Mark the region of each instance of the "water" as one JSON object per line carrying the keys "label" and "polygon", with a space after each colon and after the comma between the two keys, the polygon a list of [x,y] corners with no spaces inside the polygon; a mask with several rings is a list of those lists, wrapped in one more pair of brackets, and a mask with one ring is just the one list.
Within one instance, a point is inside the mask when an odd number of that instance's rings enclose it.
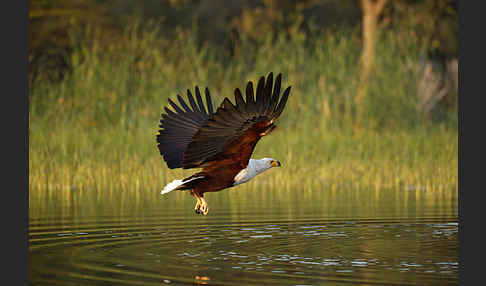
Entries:
{"label": "water", "polygon": [[180,192],[161,197],[157,191],[148,191],[142,194],[133,192],[67,191],[30,192],[30,279],[32,285],[343,285],[347,284],[370,285],[458,285],[458,238],[457,189],[434,191],[421,188],[406,188],[402,190],[343,187],[330,190],[282,191],[250,189],[237,189],[206,195],[210,208],[209,216],[205,217],[194,214],[193,208],[195,201],[189,194]]}

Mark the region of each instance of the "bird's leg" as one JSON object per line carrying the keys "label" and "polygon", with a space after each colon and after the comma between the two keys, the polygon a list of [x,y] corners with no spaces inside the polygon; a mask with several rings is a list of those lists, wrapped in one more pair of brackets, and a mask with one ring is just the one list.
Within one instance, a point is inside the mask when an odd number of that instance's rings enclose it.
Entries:
{"label": "bird's leg", "polygon": [[201,214],[200,208],[202,203],[201,200],[201,198],[198,193],[193,190],[191,190],[191,194],[195,197],[197,201],[194,209],[195,209],[196,214]]}
{"label": "bird's leg", "polygon": [[209,212],[209,208],[207,203],[205,199],[202,197],[200,197],[201,201],[201,203],[200,210],[202,214],[206,216]]}

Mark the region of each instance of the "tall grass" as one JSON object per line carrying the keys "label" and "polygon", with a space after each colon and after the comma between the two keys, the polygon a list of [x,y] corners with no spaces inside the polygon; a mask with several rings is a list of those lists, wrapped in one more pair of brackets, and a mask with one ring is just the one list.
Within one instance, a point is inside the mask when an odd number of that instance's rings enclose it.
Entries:
{"label": "tall grass", "polygon": [[[104,44],[101,39],[89,46],[81,44],[84,36],[74,35],[76,49],[69,60],[74,68],[62,81],[55,83],[33,81],[30,92],[29,161],[30,193],[97,189],[109,195],[122,190],[136,196],[143,189],[159,190],[170,180],[191,174],[192,170],[168,170],[158,152],[155,141],[161,112],[169,97],[185,93],[188,88],[208,86],[217,105],[226,95],[233,99],[234,87],[244,88],[246,83],[270,72],[283,73],[283,86],[292,85],[292,92],[276,132],[260,141],[253,157],[270,156],[279,159],[285,166],[271,176],[248,183],[245,188],[260,187],[264,184],[281,189],[306,186],[310,187],[346,183],[399,187],[457,188],[457,128],[454,120],[437,124],[426,121],[416,108],[418,76],[418,49],[413,42],[394,38],[393,34],[382,34],[377,46],[378,56],[376,69],[369,83],[369,93],[366,99],[363,118],[356,118],[354,99],[358,85],[360,48],[359,35],[353,32],[330,35],[307,35],[302,33],[271,35],[262,43],[241,42],[237,56],[230,60],[224,60],[209,46],[198,47],[193,33],[181,31],[174,39],[160,38],[156,29],[144,29],[137,26],[128,28],[122,43]],[[364,123],[365,131],[356,133],[351,126],[358,120]]]}

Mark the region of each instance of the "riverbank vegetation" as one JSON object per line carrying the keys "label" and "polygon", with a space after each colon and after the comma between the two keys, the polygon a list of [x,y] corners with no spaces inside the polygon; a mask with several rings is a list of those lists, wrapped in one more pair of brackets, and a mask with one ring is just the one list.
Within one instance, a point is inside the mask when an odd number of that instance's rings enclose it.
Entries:
{"label": "riverbank vegetation", "polygon": [[457,94],[453,88],[441,89],[454,83],[452,79],[444,83],[425,57],[428,47],[411,29],[409,33],[387,30],[377,31],[375,66],[366,79],[366,97],[356,100],[361,87],[361,34],[358,28],[341,29],[333,32],[300,28],[303,23],[297,21],[258,37],[240,37],[230,56],[224,55],[212,45],[200,41],[200,28],[195,24],[187,28],[175,28],[171,37],[164,36],[156,22],[137,22],[126,26],[117,41],[106,41],[102,28],[69,29],[70,52],[64,58],[70,69],[53,78],[48,65],[39,64],[31,76],[29,103],[29,185],[31,195],[38,192],[100,190],[106,192],[153,193],[154,197],[169,180],[190,174],[192,170],[169,170],[160,156],[155,142],[160,114],[169,99],[197,86],[209,88],[217,105],[226,95],[234,101],[232,90],[271,72],[283,74],[283,84],[292,86],[291,97],[274,133],[261,141],[255,151],[255,157],[275,157],[282,162],[283,168],[247,184],[241,188],[269,186],[279,189],[327,187],[348,184],[364,185],[376,187],[441,189],[457,188],[458,138]]}

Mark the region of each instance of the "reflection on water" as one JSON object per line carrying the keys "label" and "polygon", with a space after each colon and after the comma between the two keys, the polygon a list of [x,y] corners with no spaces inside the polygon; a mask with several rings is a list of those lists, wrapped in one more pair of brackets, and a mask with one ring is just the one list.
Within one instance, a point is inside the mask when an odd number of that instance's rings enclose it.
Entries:
{"label": "reflection on water", "polygon": [[337,285],[348,283],[396,285],[458,285],[458,267],[457,190],[431,192],[416,190],[388,190],[378,193],[374,190],[344,189],[336,192],[276,193],[269,190],[238,192],[227,191],[209,195],[208,200],[213,212],[207,217],[198,216],[193,213],[193,199],[182,192],[173,196],[162,197],[147,193],[134,200],[135,194],[122,194],[109,198],[96,192],[73,193],[62,198],[30,194],[30,277],[33,285]]}

